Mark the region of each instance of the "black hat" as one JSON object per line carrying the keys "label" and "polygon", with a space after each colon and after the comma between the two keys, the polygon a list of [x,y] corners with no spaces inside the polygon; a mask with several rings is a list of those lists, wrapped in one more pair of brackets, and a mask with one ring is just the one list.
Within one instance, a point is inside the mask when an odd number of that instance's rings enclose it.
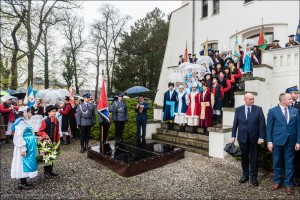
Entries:
{"label": "black hat", "polygon": [[294,87],[290,87],[286,89],[286,93],[291,93],[292,92],[299,93],[298,87],[296,86],[292,86]]}
{"label": "black hat", "polygon": [[57,112],[58,108],[57,107],[53,105],[50,105],[46,107],[46,111],[45,115],[48,116],[48,113],[53,110],[56,110]]}
{"label": "black hat", "polygon": [[192,54],[192,56],[196,56],[196,54]]}
{"label": "black hat", "polygon": [[192,55],[190,52],[188,55]]}
{"label": "black hat", "polygon": [[226,67],[223,68],[223,71],[227,70],[226,69],[230,70],[230,68],[226,66]]}
{"label": "black hat", "polygon": [[69,96],[65,96],[65,99],[63,100],[70,101],[70,97]]}
{"label": "black hat", "polygon": [[240,44],[239,46],[240,50],[242,47]]}
{"label": "black hat", "polygon": [[219,82],[219,80],[218,76],[212,76],[212,79],[215,79],[213,78],[217,79],[217,82]]}
{"label": "black hat", "polygon": [[123,97],[123,95],[120,91],[120,94],[119,92],[117,96],[119,97]]}
{"label": "black hat", "polygon": [[90,98],[90,94],[88,93],[85,94],[81,97],[86,98]]}
{"label": "black hat", "polygon": [[183,55],[178,56],[181,57],[183,57]]}
{"label": "black hat", "polygon": [[211,73],[206,73],[204,76],[205,80],[207,76],[210,75],[211,77]]}
{"label": "black hat", "polygon": [[272,42],[279,42],[281,40],[275,40]]}
{"label": "black hat", "polygon": [[80,98],[78,96],[74,96],[74,100],[78,100]]}
{"label": "black hat", "polygon": [[294,37],[296,35],[292,34],[287,37]]}
{"label": "black hat", "polygon": [[215,50],[215,54],[217,51],[219,54],[219,50]]}

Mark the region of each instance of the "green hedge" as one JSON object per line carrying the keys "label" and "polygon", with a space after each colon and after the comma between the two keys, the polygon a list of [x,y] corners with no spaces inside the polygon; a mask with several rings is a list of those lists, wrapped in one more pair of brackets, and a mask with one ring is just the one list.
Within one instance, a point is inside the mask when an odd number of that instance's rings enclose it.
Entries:
{"label": "green hedge", "polygon": [[[128,121],[125,126],[123,137],[124,140],[131,139],[136,137],[136,118],[135,107],[138,102],[138,100],[133,98],[129,99],[124,99],[124,100],[127,104],[128,109],[128,113],[129,117],[128,116]],[[99,139],[99,124],[97,122],[94,126],[91,131],[91,137],[97,139]],[[114,140],[114,133],[115,127],[114,123],[111,123],[110,129],[109,131],[108,140]],[[152,102],[148,102],[150,107],[151,108],[147,111],[148,115],[148,119],[153,119],[153,104]],[[112,120],[112,113],[110,113],[110,117]],[[95,121],[98,122],[98,119]]]}

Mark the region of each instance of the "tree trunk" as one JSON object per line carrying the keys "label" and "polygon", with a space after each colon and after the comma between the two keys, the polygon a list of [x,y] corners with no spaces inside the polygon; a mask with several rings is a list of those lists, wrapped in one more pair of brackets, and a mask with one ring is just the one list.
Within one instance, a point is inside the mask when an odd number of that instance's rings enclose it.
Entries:
{"label": "tree trunk", "polygon": [[75,52],[72,52],[72,56],[74,69],[75,84],[76,93],[79,94],[79,90],[78,77],[77,70],[76,59]]}
{"label": "tree trunk", "polygon": [[47,28],[44,33],[44,69],[45,67],[44,72],[44,83],[45,89],[48,89],[49,87],[49,55],[47,41]]}
{"label": "tree trunk", "polygon": [[110,81],[111,83],[110,79],[109,68],[109,62],[108,55],[109,51],[110,50],[106,49],[106,65],[107,79],[107,90],[108,90],[107,94],[110,96],[112,92],[111,90],[111,86]]}
{"label": "tree trunk", "polygon": [[34,55],[31,53],[29,53],[28,57],[27,55],[28,61],[28,83],[27,85],[29,88],[30,82],[33,86],[33,71]]}
{"label": "tree trunk", "polygon": [[99,75],[100,71],[99,73],[100,69],[99,70],[100,66],[100,62],[99,59],[100,59],[98,55],[97,57],[97,64],[96,68],[97,68],[96,76],[96,80],[95,95],[95,99],[99,98],[98,97],[98,93],[99,83]]}

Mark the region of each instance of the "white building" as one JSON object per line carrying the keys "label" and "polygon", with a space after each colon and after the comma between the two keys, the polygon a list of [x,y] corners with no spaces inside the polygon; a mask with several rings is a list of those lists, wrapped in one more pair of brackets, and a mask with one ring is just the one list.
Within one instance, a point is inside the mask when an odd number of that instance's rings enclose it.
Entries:
{"label": "white building", "polygon": [[[173,12],[170,21],[169,34],[158,87],[158,91],[155,98],[155,102],[158,106],[154,109],[154,120],[162,120],[162,109],[164,92],[168,90],[169,75],[174,72],[179,72],[178,65],[178,56],[184,54],[185,47],[187,42],[189,53],[196,53],[199,58],[199,51],[203,49],[207,37],[208,43],[213,49],[219,49],[221,53],[223,46],[233,46],[236,35],[241,46],[246,39],[251,38],[258,40],[263,17],[264,30],[267,39],[269,43],[275,39],[280,40],[280,46],[284,47],[290,34],[296,34],[299,18],[299,1],[273,1],[251,0],[241,1],[195,0],[193,1],[182,1],[182,6]],[[255,104],[262,107],[266,117],[269,109],[278,104],[278,97],[280,93],[285,92],[286,88],[297,85],[300,86],[299,79],[299,64],[300,46],[290,47],[263,51],[262,56],[262,65],[253,66],[253,77],[249,78],[244,78],[245,86],[245,92],[238,92],[235,93],[235,108],[242,105],[244,104],[243,97],[246,92],[252,92],[255,96]],[[210,128],[209,141],[209,156],[223,158],[227,155],[223,149],[226,143],[230,142],[231,134],[231,129],[233,121],[235,109],[233,108],[223,108],[223,123],[221,128]],[[156,133],[155,130],[151,133]]]}
{"label": "white building", "polygon": [[[288,35],[296,33],[299,19],[299,1],[273,1],[251,0],[240,1],[204,0],[199,0],[187,1],[183,0],[180,8],[172,12],[170,22],[169,33],[160,79],[158,86],[158,91],[154,102],[161,106],[163,102],[163,94],[167,89],[167,85],[169,81],[167,77],[171,73],[177,70],[178,56],[183,54],[187,43],[189,53],[195,53],[199,58],[199,51],[203,49],[207,37],[209,47],[222,51],[223,47],[228,46],[232,47],[235,41],[236,34],[240,45],[247,39],[251,38],[258,40],[263,18],[265,37],[269,43],[275,39],[279,40],[282,48],[288,40]],[[294,81],[298,85],[299,79]],[[194,27],[193,25],[194,18]]]}

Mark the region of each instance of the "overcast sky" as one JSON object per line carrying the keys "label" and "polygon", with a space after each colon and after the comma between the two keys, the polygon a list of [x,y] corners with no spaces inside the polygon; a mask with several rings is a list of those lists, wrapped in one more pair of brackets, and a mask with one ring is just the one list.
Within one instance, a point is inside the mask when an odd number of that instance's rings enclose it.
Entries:
{"label": "overcast sky", "polygon": [[167,15],[181,6],[181,1],[173,1],[170,0],[166,1],[84,1],[82,5],[83,6],[82,15],[85,19],[86,25],[91,24],[98,14],[97,9],[104,3],[113,4],[120,10],[121,14],[125,15],[129,15],[133,18],[132,19],[129,24],[129,26],[134,24],[133,23],[138,19],[146,17],[146,13],[150,12],[156,7],[158,7],[163,12]]}

